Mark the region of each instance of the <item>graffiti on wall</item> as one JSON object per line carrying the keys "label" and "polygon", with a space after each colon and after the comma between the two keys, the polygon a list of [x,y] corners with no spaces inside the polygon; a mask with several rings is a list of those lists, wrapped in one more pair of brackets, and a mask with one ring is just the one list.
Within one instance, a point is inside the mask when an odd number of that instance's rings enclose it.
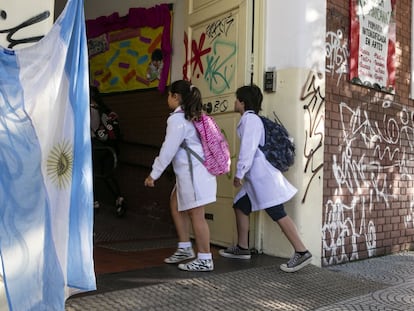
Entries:
{"label": "graffiti on wall", "polygon": [[[305,175],[309,177],[301,202],[305,203],[309,190],[311,185],[319,175],[317,174],[323,169],[323,156],[318,156],[323,152],[325,96],[319,86],[323,80],[322,75],[314,74],[310,73],[302,88],[300,100],[303,104],[305,115],[305,131],[304,158],[306,159],[304,171]],[[338,86],[343,76],[348,70],[348,48],[343,36],[343,31],[339,29],[335,32],[330,30],[326,34],[326,66],[325,70],[332,78],[337,77],[337,84]]]}
{"label": "graffiti on wall", "polygon": [[338,85],[342,78],[348,71],[348,58],[349,56],[348,47],[344,38],[342,30],[339,29],[335,32],[327,32],[326,37],[326,73],[332,75],[332,76],[336,75],[338,76],[337,85]]}
{"label": "graffiti on wall", "polygon": [[19,45],[38,42],[40,40],[44,37],[44,35],[32,36],[28,36],[24,34],[26,29],[32,29],[38,27],[35,25],[49,18],[50,16],[50,11],[47,10],[43,12],[38,13],[34,13],[33,17],[29,18],[25,20],[21,20],[17,21],[13,15],[13,13],[17,14],[19,12],[13,12],[3,7],[4,8],[0,8],[0,35],[4,36],[4,42],[6,42],[7,48],[12,49]]}
{"label": "graffiti on wall", "polygon": [[[366,252],[368,257],[374,256],[378,245],[378,239],[384,240],[384,232],[399,231],[402,225],[406,229],[414,229],[414,194],[411,189],[414,177],[412,170],[413,160],[410,155],[414,152],[414,111],[391,101],[384,100],[375,106],[375,111],[362,104],[356,107],[343,102],[338,103],[340,122],[340,128],[336,136],[333,132],[335,128],[331,128],[331,137],[338,137],[338,152],[332,156],[332,181],[333,186],[329,186],[330,195],[325,203],[322,228],[323,264],[328,265],[341,263],[358,259],[362,252]],[[337,79],[336,83],[338,87],[349,67],[348,61],[349,53],[342,29],[326,33],[326,73],[333,79]],[[394,215],[393,202],[399,200],[398,216]]]}
{"label": "graffiti on wall", "polygon": [[[333,173],[336,186],[334,197],[327,201],[325,207],[324,223],[322,228],[324,264],[329,265],[357,259],[363,243],[369,257],[375,255],[377,232],[383,232],[386,226],[393,230],[391,222],[385,222],[385,218],[391,219],[391,204],[397,197],[405,183],[412,182],[414,178],[411,168],[414,160],[411,156],[414,151],[414,111],[389,101],[383,101],[382,106],[382,112],[375,111],[376,116],[375,120],[371,118],[369,110],[364,108],[360,105],[354,108],[343,102],[339,104],[341,138],[343,137],[338,154],[333,155]],[[414,216],[413,208],[414,194],[408,186],[404,193],[409,203],[404,219],[404,228],[413,228],[414,224],[413,220]],[[348,203],[343,201],[344,194],[352,196]]]}
{"label": "graffiti on wall", "polygon": [[[183,77],[192,81],[200,90],[207,101],[204,105],[204,109],[209,113],[223,112],[228,111],[229,107],[230,97],[234,97],[235,85],[237,54],[237,33],[236,29],[237,17],[231,13],[218,17],[204,25],[193,29],[191,39],[185,32],[184,40],[184,44],[188,49],[186,51],[186,61],[183,66]],[[207,99],[214,98],[211,100]]]}
{"label": "graffiti on wall", "polygon": [[319,153],[323,152],[324,126],[324,116],[325,98],[318,84],[321,82],[321,76],[310,73],[305,84],[302,88],[300,99],[304,104],[305,118],[305,130],[304,157],[306,160],[304,168],[304,174],[309,177],[304,194],[302,198],[302,203],[304,203],[308,194],[309,189],[312,183],[322,169],[323,167],[322,156],[319,161],[315,156]]}

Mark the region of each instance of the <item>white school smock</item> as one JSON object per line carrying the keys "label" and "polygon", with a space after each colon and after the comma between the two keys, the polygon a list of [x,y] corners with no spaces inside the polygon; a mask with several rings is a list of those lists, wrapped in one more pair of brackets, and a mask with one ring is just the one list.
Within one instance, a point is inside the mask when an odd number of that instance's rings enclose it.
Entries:
{"label": "white school smock", "polygon": [[252,205],[252,211],[264,209],[287,202],[294,196],[297,190],[284,176],[281,172],[270,164],[266,159],[264,154],[259,148],[259,144],[263,145],[265,141],[265,134],[262,120],[252,111],[246,111],[242,116],[237,127],[237,133],[240,139],[240,150],[236,167],[236,177],[244,180],[240,190],[235,197],[234,202],[236,202],[247,193]]}
{"label": "white school smock", "polygon": [[204,165],[193,156],[191,156],[193,175],[193,179],[191,175],[188,157],[186,151],[180,147],[181,143],[185,140],[188,146],[203,158],[204,156],[201,143],[196,130],[191,121],[186,120],[180,106],[167,118],[167,126],[165,139],[162,145],[159,155],[155,158],[150,175],[154,180],[158,179],[171,162],[176,176],[176,180],[178,207],[178,211],[184,211],[193,208],[211,203],[216,201],[217,184],[215,176],[209,173]]}

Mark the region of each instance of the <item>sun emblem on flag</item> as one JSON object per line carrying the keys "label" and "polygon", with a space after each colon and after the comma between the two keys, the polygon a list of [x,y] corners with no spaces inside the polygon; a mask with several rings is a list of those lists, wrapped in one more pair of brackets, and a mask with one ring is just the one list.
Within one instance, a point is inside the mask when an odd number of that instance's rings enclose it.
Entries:
{"label": "sun emblem on flag", "polygon": [[69,142],[65,141],[66,142],[60,143],[53,147],[49,155],[47,162],[47,173],[49,177],[52,181],[59,189],[63,189],[69,186],[71,181],[73,164],[73,157],[72,146]]}

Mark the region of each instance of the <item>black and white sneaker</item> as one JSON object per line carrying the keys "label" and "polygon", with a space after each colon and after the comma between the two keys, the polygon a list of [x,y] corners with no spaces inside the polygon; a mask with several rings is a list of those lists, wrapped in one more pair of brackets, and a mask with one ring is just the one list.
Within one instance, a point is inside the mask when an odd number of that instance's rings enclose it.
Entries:
{"label": "black and white sneaker", "polygon": [[195,254],[192,247],[187,247],[189,248],[178,248],[175,252],[174,254],[169,257],[164,259],[164,262],[170,264],[172,264],[179,263],[186,260],[195,258]]}
{"label": "black and white sneaker", "polygon": [[291,259],[285,264],[280,265],[280,269],[285,272],[295,272],[301,269],[307,265],[311,263],[312,258],[312,254],[308,251],[306,253],[302,255],[296,252],[295,253]]}
{"label": "black and white sneaker", "polygon": [[213,259],[198,259],[198,258],[190,262],[183,264],[179,264],[178,267],[180,270],[196,272],[204,272],[213,271],[214,269]]}

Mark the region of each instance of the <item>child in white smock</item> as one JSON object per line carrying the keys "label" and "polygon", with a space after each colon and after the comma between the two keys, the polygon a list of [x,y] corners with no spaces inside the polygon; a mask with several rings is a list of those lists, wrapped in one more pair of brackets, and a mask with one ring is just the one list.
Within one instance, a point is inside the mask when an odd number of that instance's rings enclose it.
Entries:
{"label": "child in white smock", "polygon": [[[200,117],[202,110],[201,94],[198,88],[183,80],[178,80],[171,84],[168,99],[168,104],[172,112],[167,121],[166,135],[159,154],[154,161],[150,175],[144,181],[145,186],[154,187],[154,181],[158,179],[171,162],[176,176],[176,184],[171,195],[171,211],[179,239],[177,250],[173,255],[165,259],[165,263],[179,263],[178,268],[187,271],[212,271],[214,267],[210,247],[210,234],[208,225],[205,219],[205,205],[216,201],[217,182],[215,176],[210,174],[202,163],[195,159],[191,162],[192,170],[185,150],[181,146],[184,140],[187,145],[199,155],[203,155],[202,145],[192,121]],[[189,225],[191,219],[198,253],[196,259],[187,263],[180,263],[184,261],[195,257],[189,235]]]}
{"label": "child in white smock", "polygon": [[240,149],[233,183],[235,187],[241,187],[234,200],[234,209],[236,218],[238,234],[238,244],[219,251],[220,255],[227,258],[250,259],[251,255],[248,243],[249,221],[249,213],[263,209],[279,225],[295,250],[293,257],[285,264],[280,265],[280,269],[286,272],[292,272],[297,271],[311,262],[312,256],[301,241],[295,225],[289,216],[285,212],[283,204],[292,198],[298,190],[288,182],[282,173],[268,162],[263,152],[259,149],[259,145],[264,145],[265,137],[263,122],[257,114],[260,110],[263,97],[260,88],[254,85],[240,87],[236,92],[235,111],[242,115],[237,128],[237,132],[240,139]]}

